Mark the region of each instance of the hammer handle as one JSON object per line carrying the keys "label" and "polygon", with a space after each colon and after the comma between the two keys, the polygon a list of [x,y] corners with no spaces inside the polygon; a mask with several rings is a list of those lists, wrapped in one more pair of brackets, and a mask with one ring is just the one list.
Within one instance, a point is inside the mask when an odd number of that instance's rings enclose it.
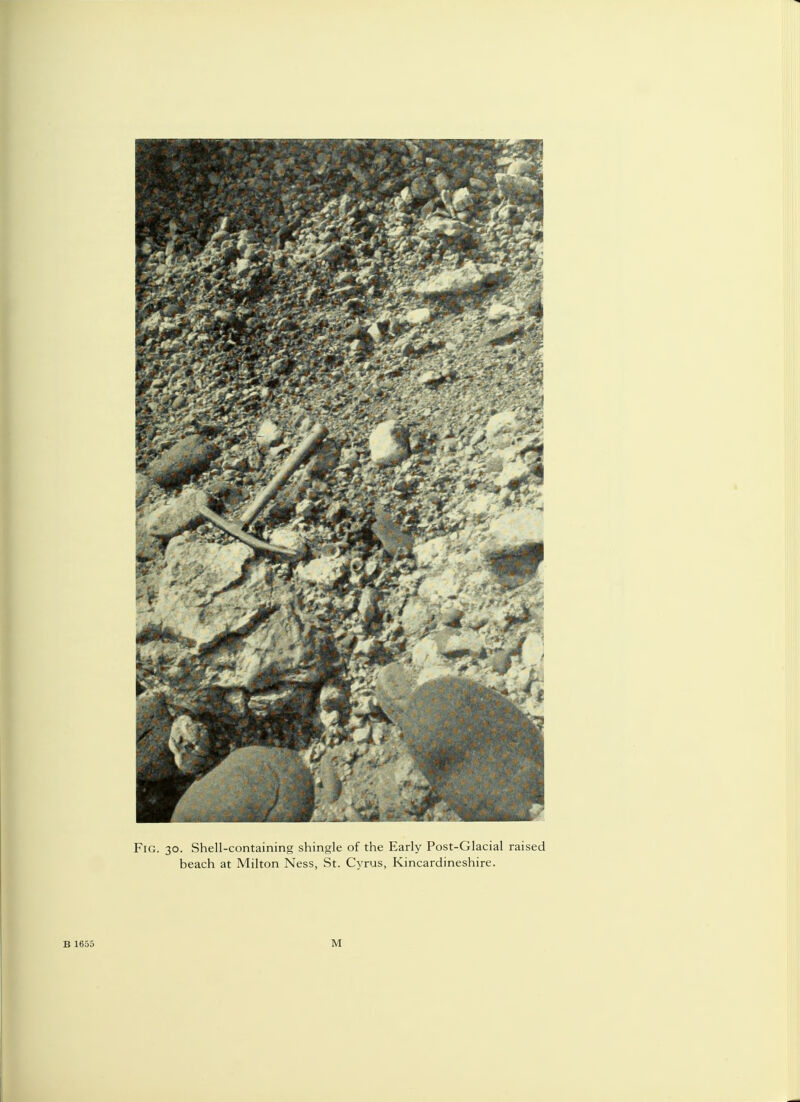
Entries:
{"label": "hammer handle", "polygon": [[256,497],[241,516],[241,522],[242,526],[248,525],[263,509],[267,503],[289,479],[294,472],[314,450],[317,445],[325,436],[327,431],[321,423],[316,423],[309,433],[292,453],[287,458],[269,483]]}

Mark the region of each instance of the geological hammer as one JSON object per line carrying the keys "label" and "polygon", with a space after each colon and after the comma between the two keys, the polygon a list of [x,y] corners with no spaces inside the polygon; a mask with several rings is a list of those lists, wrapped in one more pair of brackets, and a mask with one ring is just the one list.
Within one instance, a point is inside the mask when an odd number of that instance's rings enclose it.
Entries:
{"label": "geological hammer", "polygon": [[257,538],[245,531],[245,527],[253,521],[297,469],[310,455],[328,432],[321,423],[316,423],[299,445],[286,459],[270,482],[256,497],[243,513],[238,523],[227,520],[205,506],[200,506],[198,512],[204,519],[257,551],[264,551],[290,559],[298,558],[298,553],[264,541]]}

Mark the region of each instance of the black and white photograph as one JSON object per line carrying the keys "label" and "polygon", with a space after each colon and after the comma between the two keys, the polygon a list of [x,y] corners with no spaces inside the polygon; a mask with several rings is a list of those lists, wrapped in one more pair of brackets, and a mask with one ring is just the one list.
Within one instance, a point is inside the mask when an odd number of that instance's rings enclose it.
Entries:
{"label": "black and white photograph", "polygon": [[136,142],[136,818],[138,822],[531,821],[544,817],[543,145],[536,139],[375,139],[240,140],[142,139]]}

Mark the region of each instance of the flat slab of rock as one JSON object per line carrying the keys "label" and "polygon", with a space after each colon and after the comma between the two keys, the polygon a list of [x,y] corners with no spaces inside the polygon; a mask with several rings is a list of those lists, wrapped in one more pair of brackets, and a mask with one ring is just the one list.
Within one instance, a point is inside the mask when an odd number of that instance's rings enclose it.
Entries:
{"label": "flat slab of rock", "polygon": [[522,508],[502,514],[491,523],[488,536],[481,549],[484,557],[491,561],[503,557],[516,555],[543,548],[544,539],[542,510],[533,508]]}
{"label": "flat slab of rock", "polygon": [[498,173],[495,178],[499,190],[506,197],[514,200],[531,201],[540,195],[541,189],[536,179],[526,175],[515,175],[503,173]]}
{"label": "flat slab of rock", "polygon": [[271,565],[264,559],[257,559],[254,551],[238,541],[225,544],[206,543],[183,536],[171,540],[166,549],[165,560],[153,617],[162,633],[183,640],[199,650],[209,649],[226,636],[243,633],[263,616],[265,607],[276,607],[276,598],[272,592]]}
{"label": "flat slab of rock", "polygon": [[217,766],[190,786],[180,799],[172,815],[172,822],[304,822],[310,819],[314,805],[313,779],[298,755],[293,751],[272,747],[249,746],[234,751]]}
{"label": "flat slab of rock", "polygon": [[375,506],[375,519],[371,529],[387,553],[393,557],[402,552],[410,551],[414,545],[413,537],[380,505]]}
{"label": "flat slab of rock", "polygon": [[416,688],[398,720],[408,746],[418,766],[436,793],[466,821],[518,821],[528,820],[532,804],[543,804],[543,750],[541,734],[525,714],[502,695],[464,678],[444,677],[427,681]]}
{"label": "flat slab of rock", "polygon": [[524,320],[520,319],[515,319],[495,326],[484,336],[481,342],[483,346],[490,346],[512,338],[524,330]]}
{"label": "flat slab of rock", "polygon": [[146,523],[147,529],[150,535],[164,539],[170,539],[200,524],[203,519],[199,512],[200,507],[209,507],[209,496],[202,491],[186,487],[181,493],[178,498],[159,507],[148,516]]}
{"label": "flat slab of rock", "polygon": [[415,285],[414,290],[417,294],[428,297],[473,292],[484,286],[497,282],[503,276],[504,270],[501,265],[487,265],[480,267],[473,262],[469,262],[458,269],[445,271],[428,280]]}
{"label": "flat slab of rock", "polygon": [[166,488],[179,485],[195,475],[203,472],[219,454],[219,448],[200,434],[194,434],[184,438],[156,458],[150,465],[148,472],[153,481]]}

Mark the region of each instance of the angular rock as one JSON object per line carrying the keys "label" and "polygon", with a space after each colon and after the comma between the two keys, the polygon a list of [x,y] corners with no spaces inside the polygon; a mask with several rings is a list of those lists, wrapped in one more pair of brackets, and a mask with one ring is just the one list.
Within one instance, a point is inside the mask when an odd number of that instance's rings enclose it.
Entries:
{"label": "angular rock", "polygon": [[484,346],[497,344],[518,334],[524,330],[524,321],[521,319],[514,319],[497,326],[485,335],[480,343]]}
{"label": "angular rock", "polygon": [[471,208],[473,200],[468,187],[463,187],[455,190],[452,199],[452,206],[455,211],[465,211]]}
{"label": "angular rock", "polygon": [[408,323],[414,326],[430,322],[432,317],[432,313],[430,309],[425,307],[408,311],[405,316]]}
{"label": "angular rock", "polygon": [[315,558],[297,567],[296,576],[301,580],[319,587],[332,590],[344,576],[347,570],[345,561],[340,556],[325,556]]}
{"label": "angular rock", "polygon": [[428,280],[414,286],[414,291],[421,296],[432,296],[456,294],[472,292],[501,278],[505,270],[499,265],[486,265],[481,268],[473,262],[468,262],[459,269],[444,271]]}
{"label": "angular rock", "polygon": [[518,312],[513,307],[500,302],[493,302],[490,306],[487,312],[487,318],[491,321],[497,321],[506,318],[512,318],[516,316]]}
{"label": "angular rock", "polygon": [[498,188],[505,197],[513,200],[530,201],[540,196],[540,187],[536,180],[528,176],[514,175],[499,173],[495,177]]}
{"label": "angular rock", "polygon": [[485,429],[487,441],[492,444],[506,442],[509,437],[519,430],[518,414],[513,410],[504,410],[489,418]]}
{"label": "angular rock", "polygon": [[314,804],[313,779],[296,752],[273,747],[249,746],[234,751],[217,766],[189,787],[179,801],[172,815],[172,822],[303,822],[310,820]]}
{"label": "angular rock", "polygon": [[541,634],[537,632],[532,632],[524,640],[521,651],[521,660],[524,665],[535,669],[540,666],[544,655],[544,646]]}
{"label": "angular rock", "polygon": [[398,723],[416,686],[417,680],[416,674],[407,664],[400,662],[393,662],[379,668],[376,677],[374,691],[377,702],[387,717],[394,723]]}
{"label": "angular rock", "polygon": [[371,433],[369,439],[370,455],[373,462],[379,467],[397,465],[409,456],[408,430],[396,420],[389,420],[379,424]]}
{"label": "angular rock", "polygon": [[486,559],[493,561],[499,558],[521,554],[543,548],[543,512],[539,509],[527,507],[505,513],[495,519],[490,525],[488,538],[482,546],[481,551]]}
{"label": "angular rock", "polygon": [[420,232],[426,237],[443,237],[454,241],[472,236],[470,229],[455,219],[436,214],[431,214],[425,219]]}
{"label": "angular rock", "polygon": [[379,612],[379,605],[378,596],[375,590],[371,586],[366,586],[359,601],[358,610],[359,616],[364,624],[369,624],[378,618]]}
{"label": "angular rock", "polygon": [[518,485],[527,478],[530,472],[526,463],[521,458],[505,463],[495,479],[495,483],[499,488],[510,487],[514,487]]}
{"label": "angular rock", "polygon": [[147,496],[151,486],[151,481],[144,473],[137,472],[136,476],[135,491],[135,502],[136,506],[141,505]]}
{"label": "angular rock", "polygon": [[375,520],[371,527],[372,531],[378,539],[385,551],[393,557],[399,553],[411,550],[414,545],[413,537],[380,505],[375,506]]}
{"label": "angular rock", "polygon": [[401,616],[401,621],[405,635],[409,639],[422,634],[427,628],[433,625],[435,617],[433,611],[428,603],[418,597],[410,597],[405,603]]}
{"label": "angular rock", "polygon": [[[291,689],[289,697],[304,708],[307,695],[295,691],[322,683],[335,657],[329,635],[300,617],[289,584],[274,579],[271,565],[242,544],[206,544],[190,536],[180,536],[169,543],[154,605],[142,597],[137,665],[140,683],[162,695],[174,713],[186,713],[196,717],[213,716],[215,723],[238,727],[250,724],[260,731],[273,690]],[[285,715],[286,701],[283,697],[274,700],[276,714]]]}
{"label": "angular rock", "polygon": [[515,159],[507,166],[506,171],[509,176],[526,176],[533,177],[536,173],[536,165],[531,161],[523,159]]}
{"label": "angular rock", "polygon": [[543,802],[543,751],[541,735],[528,718],[505,697],[464,678],[444,677],[428,681],[415,689],[398,721],[417,765],[435,790],[465,821],[519,821],[528,820],[531,804]]}
{"label": "angular rock", "polygon": [[294,529],[287,527],[280,527],[273,529],[266,527],[263,532],[264,540],[293,553],[298,558],[303,556],[307,550],[307,544],[303,537]]}
{"label": "angular rock", "polygon": [[484,642],[475,630],[467,629],[455,630],[451,628],[445,628],[435,634],[439,652],[444,657],[456,657],[469,654],[475,657],[481,657],[485,652]]}
{"label": "angular rock", "polygon": [[151,463],[148,472],[153,481],[166,488],[180,485],[194,475],[206,470],[214,458],[219,455],[219,448],[201,435],[195,434],[186,437],[164,452]]}
{"label": "angular rock", "polygon": [[148,517],[146,523],[149,534],[162,539],[170,539],[200,524],[203,519],[199,512],[200,506],[209,507],[209,498],[205,492],[186,487],[177,498],[153,511]]}
{"label": "angular rock", "polygon": [[283,438],[283,432],[282,428],[270,419],[265,419],[260,425],[256,435],[256,444],[258,448],[262,453],[266,453],[269,449],[280,442]]}

